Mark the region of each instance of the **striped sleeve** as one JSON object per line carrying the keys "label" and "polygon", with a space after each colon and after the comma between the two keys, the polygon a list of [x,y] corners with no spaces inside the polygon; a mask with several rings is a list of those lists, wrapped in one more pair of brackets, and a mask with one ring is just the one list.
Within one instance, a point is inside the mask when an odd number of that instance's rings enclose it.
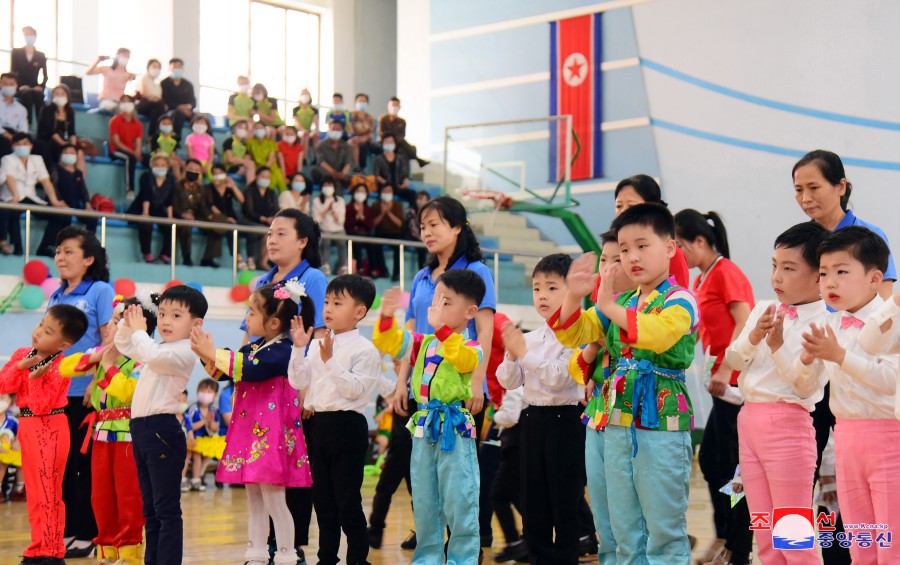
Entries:
{"label": "striped sleeve", "polygon": [[404,360],[414,363],[414,356],[421,342],[421,335],[406,329],[400,328],[394,318],[381,318],[374,328],[372,342],[378,350],[398,360]]}
{"label": "striped sleeve", "polygon": [[219,380],[231,377],[236,383],[241,381],[243,377],[243,354],[239,351],[235,352],[227,349],[217,349],[215,358],[213,363],[207,364],[205,368],[210,376]]}
{"label": "striped sleeve", "polygon": [[594,363],[588,363],[583,359],[584,348],[573,350],[569,363],[569,371],[570,375],[575,382],[580,385],[586,385],[591,378],[594,368]]}
{"label": "striped sleeve", "polygon": [[550,317],[547,322],[550,327],[555,333],[560,343],[566,347],[573,348],[582,346],[605,337],[605,331],[608,326],[604,324],[600,316],[599,311],[596,307],[580,312],[576,312],[567,320],[560,320],[560,314],[559,310]]}
{"label": "striped sleeve", "polygon": [[667,295],[661,310],[652,310],[646,313],[638,312],[636,308],[630,307],[626,310],[628,325],[620,333],[622,343],[637,349],[645,349],[660,354],[670,349],[683,337],[696,331],[699,324],[699,310],[695,299],[690,292],[682,288],[677,288]]}

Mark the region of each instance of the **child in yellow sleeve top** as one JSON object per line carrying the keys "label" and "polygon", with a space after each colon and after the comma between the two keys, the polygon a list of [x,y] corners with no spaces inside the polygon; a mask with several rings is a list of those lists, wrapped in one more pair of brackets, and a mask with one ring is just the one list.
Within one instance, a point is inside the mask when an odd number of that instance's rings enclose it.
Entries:
{"label": "child in yellow sleeve top", "polygon": [[400,328],[394,318],[401,294],[398,287],[384,293],[380,321],[373,334],[373,342],[379,350],[401,360],[408,360],[413,367],[412,388],[418,409],[412,416],[409,426],[413,434],[411,477],[417,545],[413,559],[414,564],[444,563],[444,529],[449,526],[451,534],[447,549],[447,563],[476,564],[479,554],[479,473],[475,444],[474,421],[462,404],[471,397],[471,378],[481,359],[482,350],[478,343],[468,340],[466,326],[473,319],[485,292],[484,283],[478,275],[468,269],[449,270],[439,277],[433,303],[428,312],[428,323],[438,330],[432,335],[423,335]]}

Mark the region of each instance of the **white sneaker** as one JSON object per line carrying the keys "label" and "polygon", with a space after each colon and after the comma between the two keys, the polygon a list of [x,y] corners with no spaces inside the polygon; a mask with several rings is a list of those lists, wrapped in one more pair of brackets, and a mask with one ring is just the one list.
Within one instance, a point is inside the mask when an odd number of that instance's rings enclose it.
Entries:
{"label": "white sneaker", "polygon": [[182,478],[181,483],[181,487],[180,489],[182,493],[184,493],[189,492],[190,488],[188,481],[186,478]]}
{"label": "white sneaker", "polygon": [[200,479],[194,479],[192,478],[190,482],[190,490],[193,491],[203,492],[206,490],[206,486],[205,486]]}

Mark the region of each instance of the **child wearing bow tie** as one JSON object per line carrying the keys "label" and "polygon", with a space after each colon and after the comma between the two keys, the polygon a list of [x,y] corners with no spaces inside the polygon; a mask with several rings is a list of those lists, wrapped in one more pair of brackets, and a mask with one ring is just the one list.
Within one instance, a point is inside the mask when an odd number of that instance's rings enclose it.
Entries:
{"label": "child wearing bow tie", "polygon": [[[726,350],[726,362],[741,373],[737,383],[746,402],[738,415],[739,454],[745,494],[750,513],[770,512],[777,507],[811,507],[817,455],[815,432],[810,414],[824,395],[825,379],[820,371],[808,371],[802,379],[791,365],[802,350],[802,334],[812,324],[821,324],[826,314],[826,306],[819,296],[819,265],[816,252],[818,245],[829,235],[826,229],[812,222],[805,222],[789,229],[775,239],[771,283],[777,299],[758,302],[736,340]],[[764,563],[816,564],[820,561],[816,550],[781,551],[773,549],[772,530],[756,530],[756,537],[760,560]]]}

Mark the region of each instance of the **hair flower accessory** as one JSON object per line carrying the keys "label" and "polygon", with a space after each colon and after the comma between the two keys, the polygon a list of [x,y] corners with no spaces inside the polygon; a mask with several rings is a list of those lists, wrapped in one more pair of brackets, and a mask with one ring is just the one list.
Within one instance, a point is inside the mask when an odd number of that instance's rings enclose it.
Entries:
{"label": "hair flower accessory", "polygon": [[124,312],[124,304],[123,302],[124,298],[122,294],[117,294],[114,298],[112,305],[115,313],[120,313]]}
{"label": "hair flower accessory", "polygon": [[287,298],[289,298],[299,306],[301,297],[307,296],[305,289],[305,284],[294,280],[285,281],[280,290],[284,291],[288,294]]}

